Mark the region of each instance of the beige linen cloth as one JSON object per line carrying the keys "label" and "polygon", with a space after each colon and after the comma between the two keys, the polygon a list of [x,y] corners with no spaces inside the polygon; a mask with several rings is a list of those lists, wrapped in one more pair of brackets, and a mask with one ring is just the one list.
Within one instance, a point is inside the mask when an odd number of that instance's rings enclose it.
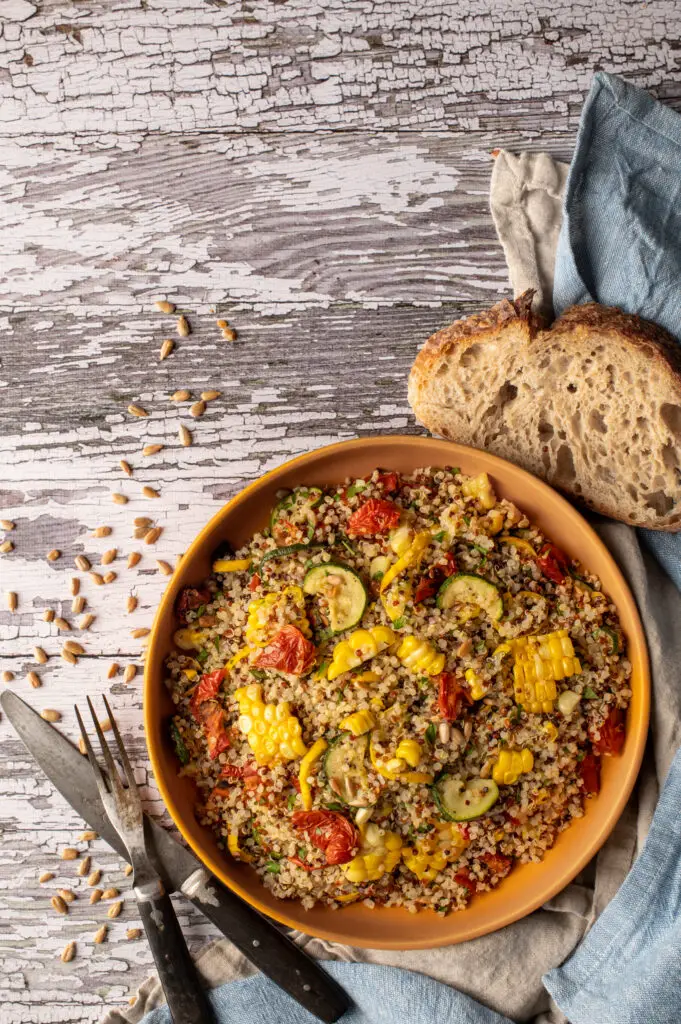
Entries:
{"label": "beige linen cloth", "polygon": [[[532,1021],[536,1024],[565,1024],[565,1018],[542,987],[541,976],[568,956],[621,884],[647,832],[657,798],[658,790],[681,738],[681,686],[677,686],[677,666],[681,665],[681,629],[681,595],[648,553],[641,550],[635,531],[621,524],[601,519],[594,524],[622,568],[635,595],[646,627],[654,678],[652,739],[637,789],[608,842],[580,876],[540,910],[498,932],[460,945],[425,951],[392,951],[368,950],[329,943],[296,933],[293,938],[309,953],[319,958],[378,963],[423,972],[462,991],[515,1021]],[[561,199],[568,167],[543,154],[516,155],[500,151],[492,175],[491,210],[508,263],[513,293],[536,287],[540,306],[550,313],[554,259],[561,218]],[[207,947],[196,961],[207,986],[213,987],[254,973],[250,963],[227,941],[221,940]],[[164,1000],[158,979],[151,977],[141,986],[134,1006],[109,1012],[100,1024],[134,1024]]]}

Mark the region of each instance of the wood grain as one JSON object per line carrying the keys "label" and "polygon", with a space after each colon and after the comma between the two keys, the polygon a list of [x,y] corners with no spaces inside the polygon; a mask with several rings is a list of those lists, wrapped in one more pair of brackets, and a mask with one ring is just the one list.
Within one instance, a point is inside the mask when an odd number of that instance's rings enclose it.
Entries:
{"label": "wood grain", "polygon": [[[87,693],[109,693],[131,749],[147,808],[167,822],[148,768],[141,720],[141,674],[129,685],[106,676],[110,662],[141,665],[142,646],[130,630],[149,625],[165,582],[154,559],[174,563],[203,523],[242,484],[298,452],[357,434],[417,431],[406,402],[406,374],[418,347],[432,331],[505,295],[508,278],[487,207],[492,148],[542,149],[568,159],[584,95],[596,68],[618,71],[680,108],[681,11],[674,0],[537,3],[430,2],[411,0],[285,0],[79,3],[0,0],[0,225],[0,463],[0,518],[15,519],[14,552],[0,557],[0,669],[17,673],[12,686],[35,707],[61,710],[60,728],[74,737],[73,704]],[[65,919],[48,909],[54,887],[74,884],[75,864],[57,857],[84,827],[37,770],[5,720],[0,720],[0,1024],[96,1021],[108,1007],[123,1004],[151,969],[147,943],[124,939],[135,922],[129,899],[115,922],[80,895]],[[89,632],[73,631],[87,652],[74,667],[59,659],[60,635],[41,618],[45,606],[72,621],[69,581],[76,574],[95,620]],[[144,556],[132,571],[115,561],[116,582],[99,588],[72,563],[83,552],[95,563],[112,546]],[[223,392],[199,421],[168,398],[179,387]],[[119,859],[98,840],[91,852],[107,883],[128,890]],[[169,296],[188,312],[193,334],[178,339],[173,318],[154,311],[153,300]],[[134,516],[152,515],[164,531],[154,549],[132,539]],[[214,931],[182,901],[177,907],[195,949]],[[228,344],[213,323],[219,312],[237,327],[239,339]],[[111,925],[108,943],[95,947],[91,937],[104,919]],[[70,938],[79,942],[75,960],[63,965],[58,955]],[[191,427],[196,443],[182,448],[176,433],[181,422]],[[125,411],[132,400],[150,409],[149,419],[133,419]],[[166,336],[176,340],[174,353],[161,364],[157,352]],[[19,593],[19,608],[11,615],[3,598],[8,589]],[[44,667],[32,662],[36,643],[51,655]],[[144,443],[164,443],[157,457],[141,457]],[[144,483],[161,489],[158,501],[141,497]],[[44,685],[33,691],[25,679],[36,668]],[[112,536],[95,541],[91,530],[106,523]],[[57,877],[42,887],[36,877],[49,868]],[[131,497],[127,506],[110,501],[117,490]],[[134,468],[131,480],[117,466],[122,457]],[[140,598],[134,613],[124,611],[130,593]],[[44,556],[54,547],[64,554],[52,564]]]}

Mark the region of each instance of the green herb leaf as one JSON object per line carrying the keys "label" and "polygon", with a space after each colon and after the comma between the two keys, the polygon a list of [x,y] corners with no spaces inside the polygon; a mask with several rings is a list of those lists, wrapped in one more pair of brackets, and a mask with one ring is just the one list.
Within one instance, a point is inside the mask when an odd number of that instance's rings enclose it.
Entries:
{"label": "green herb leaf", "polygon": [[206,605],[202,604],[196,609],[196,613],[195,618],[198,618],[197,619],[205,613],[206,609]]}
{"label": "green herb leaf", "polygon": [[268,873],[275,874],[279,874],[281,870],[281,864],[274,860],[270,860],[265,864],[265,869]]}
{"label": "green herb leaf", "polygon": [[338,802],[330,802],[324,804],[324,807],[329,810],[342,812],[344,809],[344,805]]}
{"label": "green herb leaf", "polygon": [[305,859],[306,857],[307,852],[306,847],[302,846],[297,848],[297,853],[299,858],[301,859]]}
{"label": "green herb leaf", "polygon": [[356,549],[352,543],[346,538],[341,536],[339,539],[340,544],[351,554],[356,555]]}
{"label": "green herb leaf", "polygon": [[196,656],[196,660],[202,665],[206,662],[209,656],[209,651],[206,649],[202,649],[197,652]]}
{"label": "green herb leaf", "polygon": [[183,766],[187,764],[189,760],[189,752],[180,733],[179,729],[174,719],[170,721],[170,734],[175,750],[177,756],[180,762]]}
{"label": "green herb leaf", "polygon": [[221,638],[220,636],[216,636],[215,638],[214,636],[214,645],[217,652],[219,653],[220,649]]}
{"label": "green herb leaf", "polygon": [[287,806],[289,810],[292,810],[295,805],[296,801],[297,795],[295,791],[294,791],[289,794],[287,801]]}
{"label": "green herb leaf", "polygon": [[405,616],[401,616],[393,622],[393,627],[396,629],[400,629],[404,627],[405,623]]}
{"label": "green herb leaf", "polygon": [[249,671],[258,681],[265,681],[267,677],[265,670],[260,669],[256,668],[250,668]]}
{"label": "green herb leaf", "polygon": [[357,494],[364,490],[367,486],[366,482],[362,480],[356,480],[353,484],[349,486],[346,493],[348,498],[354,497]]}
{"label": "green herb leaf", "polygon": [[597,694],[590,686],[586,686],[583,691],[582,696],[586,699],[590,700],[597,699]]}
{"label": "green herb leaf", "polygon": [[434,744],[436,739],[437,731],[435,724],[431,723],[427,728],[425,732],[425,738],[428,743]]}
{"label": "green herb leaf", "polygon": [[442,530],[432,536],[434,541],[439,543],[440,542],[444,539],[446,532],[445,530]]}
{"label": "green herb leaf", "polygon": [[466,526],[469,526],[471,522],[471,518],[467,516],[463,516],[463,520]]}
{"label": "green herb leaf", "polygon": [[375,573],[371,576],[372,581],[380,581],[383,577],[385,572],[379,571]]}

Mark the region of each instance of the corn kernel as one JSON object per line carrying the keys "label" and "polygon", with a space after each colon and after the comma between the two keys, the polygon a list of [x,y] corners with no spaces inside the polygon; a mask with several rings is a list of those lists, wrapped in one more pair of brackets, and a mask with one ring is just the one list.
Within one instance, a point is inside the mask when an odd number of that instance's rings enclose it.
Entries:
{"label": "corn kernel", "polygon": [[392,871],[400,861],[402,853],[402,839],[398,834],[380,829],[375,825],[370,823],[362,833],[362,842],[359,853],[349,862],[341,866],[349,882],[357,883],[368,881],[375,881],[383,875]]}
{"label": "corn kernel", "polygon": [[419,743],[412,739],[404,739],[399,743],[395,753],[395,759],[401,759],[413,768],[416,768],[420,762],[421,758],[421,747]]}
{"label": "corn kernel", "polygon": [[492,777],[497,784],[512,785],[517,781],[520,775],[531,771],[534,765],[533,753],[527,748],[516,751],[503,750],[494,765],[492,772]]}
{"label": "corn kernel", "polygon": [[237,690],[234,695],[239,705],[240,714],[237,723],[238,728],[245,734],[258,764],[266,765],[278,760],[293,760],[306,754],[307,748],[301,738],[301,725],[297,718],[290,713],[290,706],[288,702],[282,702],[276,705],[263,703],[261,684],[251,684]]}

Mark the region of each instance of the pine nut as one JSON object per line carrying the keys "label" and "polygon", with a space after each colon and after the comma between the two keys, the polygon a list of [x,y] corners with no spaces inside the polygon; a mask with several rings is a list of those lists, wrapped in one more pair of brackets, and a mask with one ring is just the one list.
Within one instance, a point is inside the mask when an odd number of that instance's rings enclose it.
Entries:
{"label": "pine nut", "polygon": [[148,498],[156,498],[160,497],[160,492],[157,490],[149,486],[144,486],[142,490],[143,495]]}
{"label": "pine nut", "polygon": [[88,855],[81,861],[78,867],[77,872],[78,877],[84,877],[88,875],[90,871],[91,857]]}
{"label": "pine nut", "polygon": [[3,530],[10,531],[15,529],[16,525],[13,521],[5,519],[0,520],[0,526]]}
{"label": "pine nut", "polygon": [[440,723],[438,730],[439,738],[442,743],[447,743],[450,738],[450,726],[448,722],[444,721]]}
{"label": "pine nut", "polygon": [[132,568],[138,564],[141,558],[140,553],[136,552],[131,552],[128,557],[127,564],[127,568]]}
{"label": "pine nut", "polygon": [[97,886],[101,878],[101,869],[96,869],[87,877],[87,885],[92,887],[93,886]]}
{"label": "pine nut", "polygon": [[104,552],[101,558],[101,565],[107,565],[114,561],[117,555],[117,548],[108,549],[108,550]]}
{"label": "pine nut", "polygon": [[78,624],[79,630],[83,631],[87,630],[95,619],[94,615],[90,613],[86,613],[80,620]]}
{"label": "pine nut", "polygon": [[133,471],[131,467],[127,461],[122,458],[119,462],[119,466],[124,473],[129,477],[132,477]]}
{"label": "pine nut", "polygon": [[76,577],[72,577],[70,583],[70,592],[73,597],[79,594],[80,590],[80,579]]}
{"label": "pine nut", "polygon": [[75,666],[78,662],[78,658],[68,650],[63,649],[60,653],[63,660],[68,663]]}
{"label": "pine nut", "polygon": [[153,522],[152,518],[142,516],[134,518],[134,527],[143,527],[150,528]]}
{"label": "pine nut", "polygon": [[68,907],[64,900],[58,895],[54,895],[51,899],[51,903],[52,907],[57,913],[62,914],[68,914]]}
{"label": "pine nut", "polygon": [[49,608],[44,610],[43,617],[43,621],[48,622],[48,623],[53,622],[55,617],[55,613],[53,609]]}
{"label": "pine nut", "polygon": [[115,887],[108,887],[102,894],[102,899],[106,900],[116,898],[119,894],[119,890]]}
{"label": "pine nut", "polygon": [[107,912],[107,916],[111,919],[117,918],[120,914],[123,906],[123,901],[118,901],[109,907]]}
{"label": "pine nut", "polygon": [[60,888],[58,890],[58,894],[64,901],[68,903],[73,902],[76,898],[75,894],[71,889]]}
{"label": "pine nut", "polygon": [[113,582],[117,579],[117,573],[113,571],[109,571],[104,575],[103,580],[104,584],[109,584]]}
{"label": "pine nut", "polygon": [[95,888],[90,895],[89,901],[90,905],[96,904],[101,900],[102,894],[102,890],[98,888]]}
{"label": "pine nut", "polygon": [[166,561],[162,560],[157,560],[156,563],[161,574],[167,576],[172,575],[173,571],[173,567]]}
{"label": "pine nut", "polygon": [[132,638],[137,639],[148,636],[150,633],[150,629],[146,628],[139,628],[132,631],[131,634]]}
{"label": "pine nut", "polygon": [[37,646],[33,648],[33,654],[36,661],[40,664],[45,664],[48,660],[48,656],[42,647]]}
{"label": "pine nut", "polygon": [[205,402],[209,402],[216,399],[221,396],[221,392],[214,390],[208,390],[201,393],[201,399]]}
{"label": "pine nut", "polygon": [[63,649],[68,651],[72,654],[79,656],[85,655],[85,650],[82,645],[77,642],[73,640],[69,640],[64,642]]}
{"label": "pine nut", "polygon": [[18,597],[16,592],[7,592],[7,606],[10,612],[16,611],[18,603]]}
{"label": "pine nut", "polygon": [[112,725],[111,721],[107,716],[107,718],[100,720],[99,724],[102,731],[107,732],[112,730]]}
{"label": "pine nut", "polygon": [[112,502],[122,505],[127,504],[129,499],[125,495],[118,493],[114,493],[112,496]]}
{"label": "pine nut", "polygon": [[113,529],[109,526],[102,526],[95,529],[93,533],[93,537],[98,538],[103,538],[109,536]]}
{"label": "pine nut", "polygon": [[165,339],[162,344],[160,349],[159,356],[159,361],[163,361],[168,358],[173,351],[174,347],[174,341],[171,339]]}
{"label": "pine nut", "polygon": [[27,679],[32,688],[39,688],[42,684],[39,676],[34,672],[32,671],[27,674]]}
{"label": "pine nut", "polygon": [[163,531],[161,527],[154,527],[146,532],[144,536],[144,542],[150,545],[156,543]]}
{"label": "pine nut", "polygon": [[76,945],[75,941],[70,941],[65,947],[61,954],[60,960],[65,963],[72,961],[74,959],[76,951]]}
{"label": "pine nut", "polygon": [[137,673],[137,667],[133,664],[129,664],[126,668],[124,672],[123,681],[127,683],[131,682],[135,677]]}
{"label": "pine nut", "polygon": [[229,325],[227,320],[225,319],[217,319],[215,322],[217,327],[221,329],[226,329]]}
{"label": "pine nut", "polygon": [[71,631],[71,626],[68,621],[61,617],[56,617],[54,620],[55,624],[60,631]]}
{"label": "pine nut", "polygon": [[489,777],[494,763],[492,759],[488,759],[483,765],[479,773],[479,777],[484,779]]}
{"label": "pine nut", "polygon": [[74,562],[77,568],[82,571],[85,572],[89,571],[91,567],[91,564],[89,560],[86,556],[81,554],[75,557]]}
{"label": "pine nut", "polygon": [[87,750],[82,736],[78,738],[78,744],[77,742],[78,749],[81,755],[86,756],[87,754]]}
{"label": "pine nut", "polygon": [[199,418],[205,413],[206,409],[206,401],[198,401],[191,406],[189,411],[191,416],[195,418]]}
{"label": "pine nut", "polygon": [[0,554],[4,554],[9,553],[15,548],[12,542],[8,540],[6,540],[0,544]]}
{"label": "pine nut", "polygon": [[96,831],[92,830],[86,830],[80,834],[78,838],[81,841],[89,842],[98,839],[99,835]]}
{"label": "pine nut", "polygon": [[131,928],[126,931],[126,939],[130,941],[140,938],[141,934],[141,929],[137,928]]}
{"label": "pine nut", "polygon": [[119,672],[119,667],[118,663],[111,663],[108,670],[107,674],[107,678],[110,679],[114,678]]}
{"label": "pine nut", "polygon": [[8,670],[4,670],[2,674],[2,678],[3,682],[11,682],[14,678],[14,673]]}
{"label": "pine nut", "polygon": [[106,939],[108,931],[108,925],[102,925],[98,930],[95,935],[93,939],[94,943],[98,944],[102,944]]}
{"label": "pine nut", "polygon": [[138,603],[138,598],[132,595],[129,595],[126,602],[126,612],[129,614],[135,611],[137,607]]}
{"label": "pine nut", "polygon": [[222,337],[231,342],[235,341],[237,339],[238,335],[237,331],[232,328],[227,328],[222,331]]}
{"label": "pine nut", "polygon": [[52,549],[46,556],[48,561],[53,562],[57,560],[61,557],[61,551],[57,549]]}
{"label": "pine nut", "polygon": [[41,718],[47,721],[52,723],[56,722],[60,720],[62,716],[60,712],[54,709],[45,708],[41,712]]}
{"label": "pine nut", "polygon": [[175,310],[175,305],[167,300],[159,300],[154,303],[156,309],[165,314],[172,314]]}
{"label": "pine nut", "polygon": [[84,597],[81,595],[73,598],[71,609],[73,614],[81,614],[85,607],[86,602]]}
{"label": "pine nut", "polygon": [[89,575],[91,579],[95,584],[95,585],[100,586],[104,584],[104,580],[102,575],[96,572],[90,572]]}
{"label": "pine nut", "polygon": [[177,321],[177,332],[180,337],[186,337],[191,333],[191,329],[188,321],[185,316],[180,316]]}
{"label": "pine nut", "polygon": [[54,873],[49,871],[45,871],[40,875],[38,879],[39,883],[45,883],[50,880],[54,878]]}
{"label": "pine nut", "polygon": [[79,857],[79,853],[77,849],[66,847],[68,848],[63,848],[60,855],[62,860],[74,860]]}
{"label": "pine nut", "polygon": [[171,396],[170,400],[174,402],[184,402],[189,400],[191,396],[191,392],[186,389],[180,389],[176,391]]}
{"label": "pine nut", "polygon": [[128,405],[128,412],[133,416],[140,418],[145,418],[149,416],[149,412],[140,406],[135,404]]}
{"label": "pine nut", "polygon": [[131,875],[133,872],[133,868],[131,864],[125,864],[124,869],[124,874],[126,877]]}
{"label": "pine nut", "polygon": [[161,444],[152,444],[144,447],[142,454],[147,457],[152,456],[158,453],[165,447]]}
{"label": "pine nut", "polygon": [[472,733],[473,725],[471,721],[466,721],[463,730],[464,738],[467,743],[470,738]]}
{"label": "pine nut", "polygon": [[178,434],[181,445],[187,447],[191,446],[193,438],[191,433],[187,427],[183,425],[179,426]]}

